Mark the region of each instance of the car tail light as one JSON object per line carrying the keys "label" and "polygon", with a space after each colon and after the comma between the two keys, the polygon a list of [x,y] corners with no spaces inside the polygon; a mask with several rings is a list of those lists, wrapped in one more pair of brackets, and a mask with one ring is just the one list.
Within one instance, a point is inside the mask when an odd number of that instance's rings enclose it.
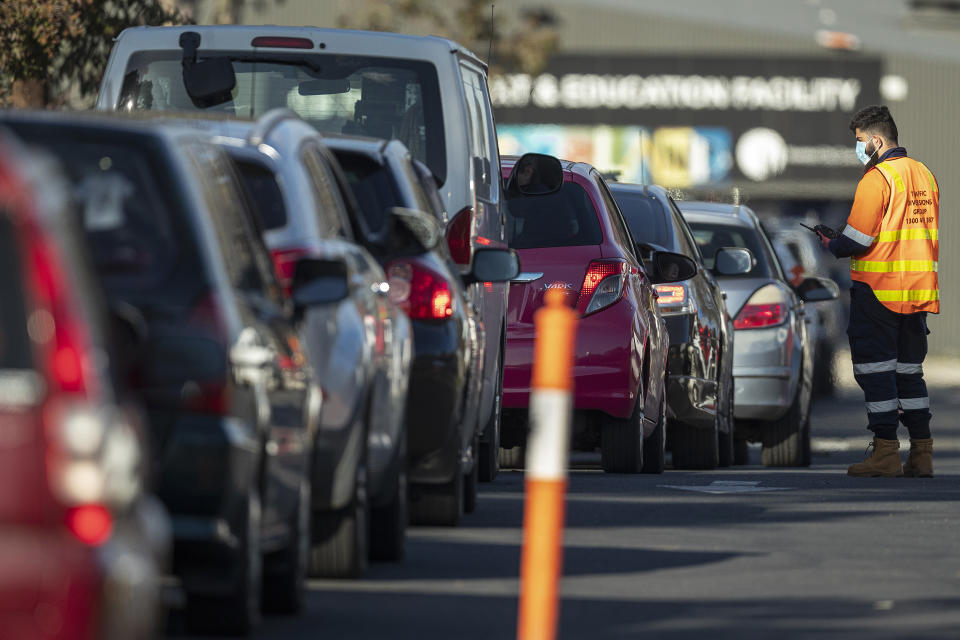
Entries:
{"label": "car tail light", "polygon": [[690,293],[688,286],[684,283],[677,283],[673,284],[658,284],[653,286],[658,295],[657,302],[661,315],[665,316],[691,313],[696,310],[695,302]]}
{"label": "car tail light", "polygon": [[389,298],[396,304],[412,319],[421,320],[443,320],[453,315],[453,289],[444,277],[436,272],[417,263],[404,261],[391,263],[387,270],[389,286]]}
{"label": "car tail light", "polygon": [[452,260],[460,266],[469,267],[472,262],[473,207],[465,207],[452,218],[447,227],[446,236],[448,245]]}
{"label": "car tail light", "polygon": [[622,297],[627,266],[626,262],[621,260],[595,260],[590,263],[579,294],[579,306],[584,316],[611,306]]}
{"label": "car tail light", "polygon": [[[229,415],[232,408],[231,388],[225,373],[224,377],[210,380],[192,380],[184,385],[180,395],[183,409],[194,412],[217,415]],[[226,329],[221,315],[219,299],[211,289],[194,304],[188,316],[188,324],[206,333],[220,345],[224,360],[227,360],[227,348]],[[222,370],[226,372],[230,370],[229,366],[225,363]]]}
{"label": "car tail light", "polygon": [[734,329],[752,329],[769,327],[782,324],[786,320],[788,313],[788,303],[784,292],[774,285],[768,285],[755,292],[734,319]]}
{"label": "car tail light", "polygon": [[250,46],[257,47],[289,48],[302,49],[312,49],[314,45],[312,41],[306,38],[292,37],[261,36],[253,39]]}
{"label": "car tail light", "polygon": [[302,257],[308,254],[310,250],[303,248],[295,248],[291,249],[273,250],[271,253],[277,278],[286,295],[290,296],[294,272],[297,261]]}

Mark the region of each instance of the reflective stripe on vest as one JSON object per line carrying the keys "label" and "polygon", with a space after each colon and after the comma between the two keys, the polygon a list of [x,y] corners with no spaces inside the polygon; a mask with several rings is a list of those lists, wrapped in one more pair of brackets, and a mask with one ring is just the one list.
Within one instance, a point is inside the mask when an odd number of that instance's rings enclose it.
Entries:
{"label": "reflective stripe on vest", "polygon": [[930,260],[898,260],[881,262],[851,259],[851,269],[855,271],[878,273],[903,272],[938,272],[938,262]]}
{"label": "reflective stripe on vest", "polygon": [[884,306],[898,313],[911,313],[919,311],[939,312],[938,262],[939,244],[939,194],[935,179],[923,164],[909,158],[903,157],[879,163],[875,167],[884,177],[890,189],[889,203],[883,215],[876,237],[867,252],[851,259],[851,278],[869,285]]}

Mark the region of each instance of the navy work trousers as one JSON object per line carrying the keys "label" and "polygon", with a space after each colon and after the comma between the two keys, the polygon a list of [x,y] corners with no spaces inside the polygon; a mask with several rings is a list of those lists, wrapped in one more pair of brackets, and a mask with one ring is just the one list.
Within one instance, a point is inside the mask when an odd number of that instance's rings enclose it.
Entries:
{"label": "navy work trousers", "polygon": [[865,395],[869,429],[880,439],[897,439],[898,420],[908,429],[911,439],[931,438],[929,426],[931,417],[927,390],[923,377],[922,364],[927,352],[927,333],[926,312],[899,314],[888,309],[878,300],[869,286],[855,281],[850,292],[851,301],[848,333],[855,378]]}

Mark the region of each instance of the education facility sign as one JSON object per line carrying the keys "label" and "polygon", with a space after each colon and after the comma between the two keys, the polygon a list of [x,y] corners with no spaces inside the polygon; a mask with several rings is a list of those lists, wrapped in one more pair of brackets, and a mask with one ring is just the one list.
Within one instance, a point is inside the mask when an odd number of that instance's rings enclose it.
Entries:
{"label": "education facility sign", "polygon": [[624,180],[660,183],[666,186],[685,187],[747,182],[837,180],[856,175],[858,164],[847,122],[860,107],[880,102],[881,60],[872,58],[659,57],[566,55],[553,57],[547,69],[539,75],[507,74],[490,77],[491,95],[496,112],[503,154],[534,150],[587,160]]}

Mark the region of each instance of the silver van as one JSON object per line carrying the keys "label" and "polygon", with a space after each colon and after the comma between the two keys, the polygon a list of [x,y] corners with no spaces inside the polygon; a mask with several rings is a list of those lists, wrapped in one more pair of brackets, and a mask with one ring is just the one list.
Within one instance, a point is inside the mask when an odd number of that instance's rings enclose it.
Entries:
{"label": "silver van", "polygon": [[[353,134],[401,140],[416,159],[425,163],[435,175],[446,209],[445,221],[451,255],[464,273],[469,272],[475,247],[506,247],[498,149],[484,62],[459,44],[443,38],[308,27],[250,26],[187,26],[183,27],[141,27],[124,30],[115,42],[101,85],[96,107],[101,110],[164,110],[218,112],[252,119],[275,107],[288,107],[322,132]],[[483,380],[479,416],[482,431],[480,451],[480,479],[491,481],[498,471],[500,395],[501,397],[507,284],[476,283],[467,292],[484,326]]]}

